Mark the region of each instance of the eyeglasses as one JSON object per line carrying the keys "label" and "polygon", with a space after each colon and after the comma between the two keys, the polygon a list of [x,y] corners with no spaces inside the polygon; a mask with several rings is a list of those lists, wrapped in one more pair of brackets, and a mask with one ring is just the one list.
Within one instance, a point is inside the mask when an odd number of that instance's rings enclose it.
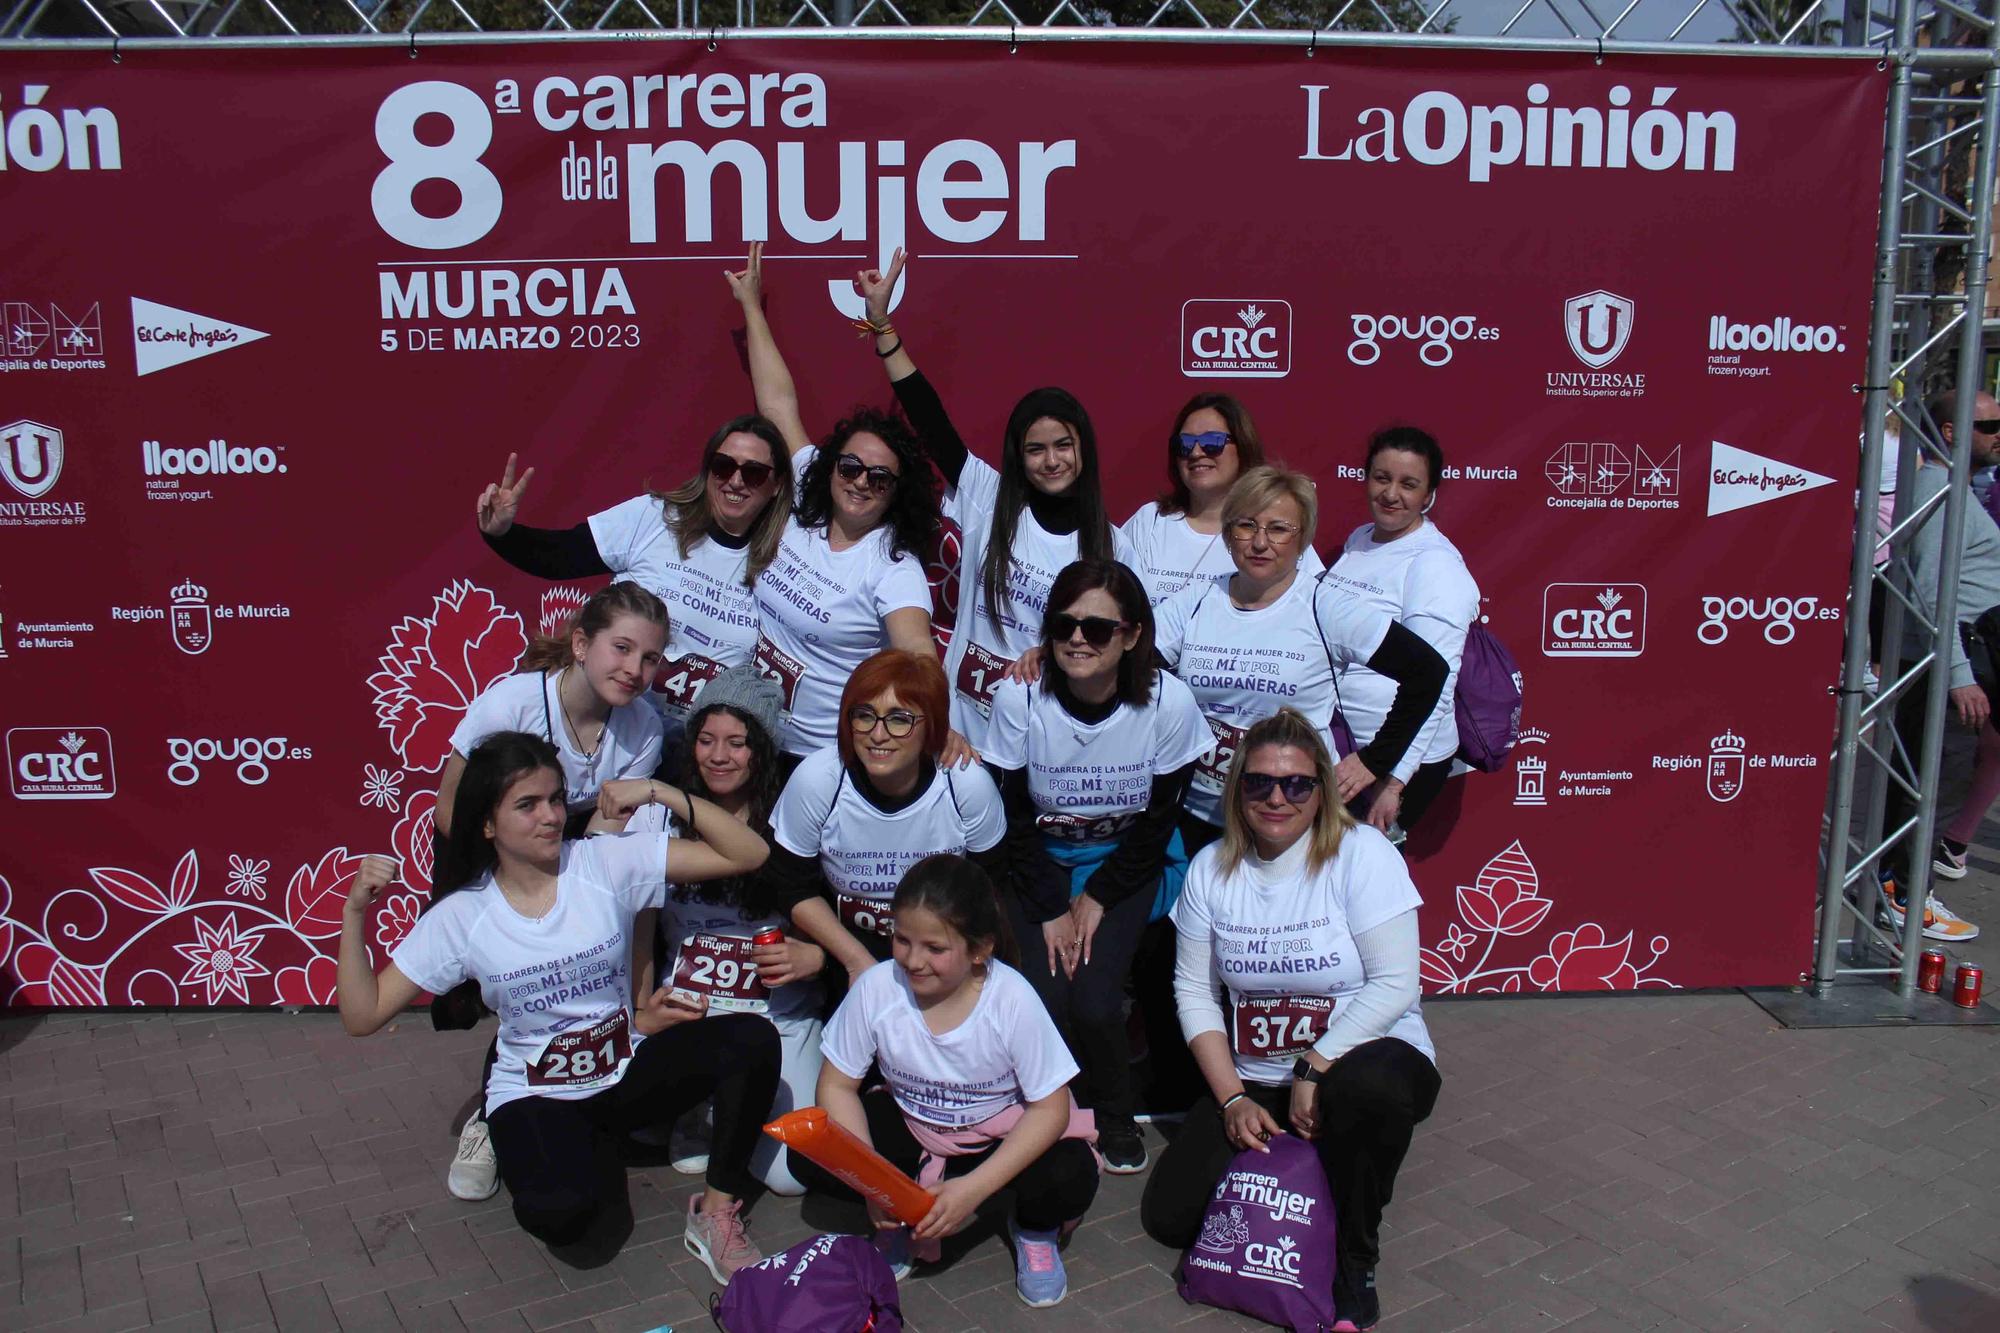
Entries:
{"label": "eyeglasses", "polygon": [[1106,646],[1115,635],[1133,627],[1132,622],[1096,616],[1077,617],[1064,613],[1053,613],[1044,621],[1050,643],[1066,643],[1080,630],[1086,643],[1099,648]]}
{"label": "eyeglasses", "polygon": [[848,719],[851,730],[858,734],[871,734],[879,723],[891,738],[901,739],[910,735],[916,725],[924,720],[924,716],[902,709],[895,709],[885,714],[878,714],[873,708],[866,705],[859,705],[849,710]]}
{"label": "eyeglasses", "polygon": [[774,474],[775,469],[771,464],[739,460],[729,455],[718,452],[710,456],[707,465],[707,473],[719,482],[726,483],[740,473],[745,486],[752,489],[761,488]]}
{"label": "eyeglasses", "polygon": [[1179,433],[1174,442],[1174,449],[1181,460],[1191,459],[1198,450],[1210,458],[1217,458],[1229,444],[1233,438],[1228,432],[1210,431],[1198,433]]}
{"label": "eyeglasses", "polygon": [[1271,546],[1287,546],[1299,538],[1301,530],[1298,525],[1282,520],[1261,524],[1253,519],[1244,518],[1227,524],[1231,540],[1247,543],[1254,541],[1261,531]]}
{"label": "eyeglasses", "polygon": [[1250,801],[1261,801],[1267,799],[1275,788],[1281,790],[1286,801],[1295,805],[1302,803],[1320,787],[1320,779],[1313,775],[1287,775],[1282,777],[1261,772],[1244,772],[1240,779],[1240,789],[1244,798]]}
{"label": "eyeglasses", "polygon": [[852,483],[866,475],[869,488],[877,495],[893,490],[899,478],[898,473],[886,467],[868,465],[859,457],[851,453],[843,453],[836,459],[836,470],[841,479]]}
{"label": "eyeglasses", "polygon": [[2000,418],[1993,419],[1975,419],[1972,423],[1973,428],[1980,433],[1989,434],[2000,433]]}

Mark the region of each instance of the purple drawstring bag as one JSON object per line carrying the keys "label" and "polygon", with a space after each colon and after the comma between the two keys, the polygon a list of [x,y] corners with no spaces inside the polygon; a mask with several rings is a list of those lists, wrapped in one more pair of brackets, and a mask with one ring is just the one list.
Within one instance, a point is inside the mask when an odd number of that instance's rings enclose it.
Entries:
{"label": "purple drawstring bag", "polygon": [[1319,1333],[1333,1325],[1332,1287],[1335,1268],[1335,1220],[1326,1175],[1311,1144],[1291,1134],[1281,1134],[1270,1140],[1268,1153],[1247,1149],[1236,1155],[1211,1197],[1200,1235],[1184,1256],[1178,1290],[1185,1301],[1238,1312],[1302,1333]]}
{"label": "purple drawstring bag", "polygon": [[1506,647],[1480,623],[1471,624],[1464,642],[1454,701],[1454,712],[1460,743],[1458,757],[1471,767],[1486,772],[1500,771],[1519,736],[1524,692],[1523,674]]}
{"label": "purple drawstring bag", "polygon": [[823,1234],[734,1273],[712,1312],[723,1333],[900,1333],[903,1327],[895,1280],[887,1261],[866,1239],[856,1236]]}

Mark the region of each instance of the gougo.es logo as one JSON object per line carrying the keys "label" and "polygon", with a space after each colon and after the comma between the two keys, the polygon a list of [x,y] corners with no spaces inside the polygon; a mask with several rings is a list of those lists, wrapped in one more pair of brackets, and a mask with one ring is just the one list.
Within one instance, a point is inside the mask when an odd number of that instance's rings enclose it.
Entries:
{"label": "gougo.es logo", "polygon": [[1720,645],[1729,637],[1731,625],[1740,622],[1762,625],[1762,635],[1769,644],[1782,645],[1793,641],[1798,623],[1815,620],[1838,621],[1842,611],[1839,605],[1822,606],[1818,597],[1743,597],[1703,596],[1702,601],[1702,619],[1697,629],[1698,641],[1710,646]]}
{"label": "gougo.es logo", "polygon": [[274,737],[260,740],[251,736],[231,739],[193,738],[168,738],[170,761],[166,776],[177,786],[191,786],[201,778],[204,764],[216,762],[234,763],[236,778],[246,785],[263,785],[270,776],[270,764],[287,759],[311,759],[310,747],[291,745],[286,737]]}

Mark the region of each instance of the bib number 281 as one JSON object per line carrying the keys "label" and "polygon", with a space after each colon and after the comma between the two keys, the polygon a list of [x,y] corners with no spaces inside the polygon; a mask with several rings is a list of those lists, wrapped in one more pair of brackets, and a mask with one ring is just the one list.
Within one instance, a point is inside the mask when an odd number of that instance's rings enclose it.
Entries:
{"label": "bib number 281", "polygon": [[588,1028],[560,1034],[552,1039],[527,1071],[527,1083],[533,1087],[575,1087],[591,1085],[612,1080],[633,1053],[627,1013],[622,1011]]}

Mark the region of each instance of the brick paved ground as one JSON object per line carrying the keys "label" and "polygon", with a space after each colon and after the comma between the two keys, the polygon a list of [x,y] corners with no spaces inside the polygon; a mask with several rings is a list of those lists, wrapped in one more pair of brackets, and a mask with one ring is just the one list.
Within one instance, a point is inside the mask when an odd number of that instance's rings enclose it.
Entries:
{"label": "brick paved ground", "polygon": [[[2000,1028],[1785,1032],[1740,994],[1435,1003],[1428,1014],[1448,1077],[1436,1115],[1419,1133],[1389,1216],[1381,1283],[1392,1330],[1649,1329],[2000,1330]],[[434,1035],[420,1015],[367,1042],[345,1038],[329,1015],[0,1018],[0,1329],[391,1329],[706,1328],[707,1274],[682,1249],[679,1216],[691,1184],[664,1167],[632,1172],[635,1232],[617,1259],[593,1270],[568,1267],[514,1227],[504,1195],[480,1206],[451,1200],[441,1184],[487,1034]],[[904,1284],[904,1311],[918,1330],[1241,1328],[1248,1322],[1182,1305],[1167,1273],[1175,1257],[1141,1236],[1135,1214],[1142,1178],[1110,1178],[1069,1255],[1072,1297],[1055,1311],[1029,1312],[1014,1301],[1009,1255],[989,1232],[945,1270]],[[1954,908],[2000,932],[2000,850],[1979,848],[1970,880],[1944,887]],[[756,1208],[752,1232],[770,1251],[812,1233],[796,1202],[767,1199]],[[1966,952],[1993,965],[2000,945],[1987,938]]]}

